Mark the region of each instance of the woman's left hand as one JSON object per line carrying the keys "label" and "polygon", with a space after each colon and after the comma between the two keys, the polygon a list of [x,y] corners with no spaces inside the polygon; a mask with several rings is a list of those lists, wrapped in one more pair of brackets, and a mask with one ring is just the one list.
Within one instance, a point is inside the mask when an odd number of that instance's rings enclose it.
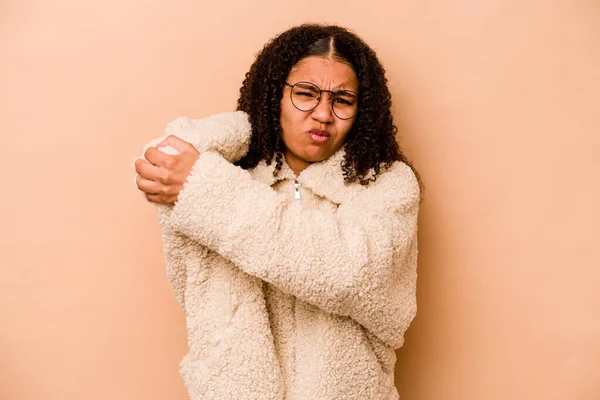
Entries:
{"label": "woman's left hand", "polygon": [[[173,205],[177,200],[180,192],[200,154],[196,148],[191,144],[175,136],[171,135],[155,147],[151,147],[145,152],[144,156],[147,160],[139,159],[135,161],[135,169],[138,174],[136,181],[137,186],[145,195],[148,201],[158,204],[169,205]],[[175,155],[170,155],[163,152],[157,148],[168,145],[176,149],[180,153]]]}

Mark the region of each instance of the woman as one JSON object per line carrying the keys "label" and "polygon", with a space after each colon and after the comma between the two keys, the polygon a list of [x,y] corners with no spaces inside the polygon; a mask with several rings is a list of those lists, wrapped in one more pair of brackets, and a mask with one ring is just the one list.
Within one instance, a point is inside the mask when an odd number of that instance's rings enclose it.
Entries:
{"label": "woman", "polygon": [[420,193],[417,177],[398,148],[390,109],[391,99],[382,67],[373,51],[357,36],[338,26],[304,25],[286,31],[270,41],[258,55],[241,88],[237,112],[221,114],[202,120],[177,119],[166,128],[167,139],[150,143],[144,157],[136,162],[137,184],[149,201],[159,204],[168,277],[186,317],[190,350],[181,363],[181,373],[193,399],[398,399],[394,381],[395,352],[403,343],[403,336],[416,312],[417,217]]}

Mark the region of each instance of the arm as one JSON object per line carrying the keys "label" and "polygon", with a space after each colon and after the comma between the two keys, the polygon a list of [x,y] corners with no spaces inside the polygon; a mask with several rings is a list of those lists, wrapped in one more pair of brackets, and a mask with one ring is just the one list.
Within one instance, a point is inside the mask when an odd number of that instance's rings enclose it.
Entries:
{"label": "arm", "polygon": [[335,213],[316,210],[304,210],[298,202],[278,194],[268,185],[252,180],[248,172],[232,165],[215,152],[206,152],[199,157],[168,219],[170,227],[227,258],[248,274],[256,276],[305,301],[315,305],[328,312],[351,317],[389,345],[396,348],[402,345],[404,332],[415,315],[416,257],[417,251],[416,240],[419,187],[412,171],[406,164],[398,163],[350,201],[340,205]]}
{"label": "arm", "polygon": [[[192,144],[201,152],[211,150],[219,152],[224,158],[232,162],[239,160],[247,153],[251,135],[251,128],[246,114],[242,112],[228,112],[201,119],[178,118],[167,125],[163,136],[151,141],[144,146],[144,154],[147,149],[158,144],[170,135],[176,136]],[[184,295],[186,278],[186,268],[177,257],[172,257],[172,254],[185,245],[187,238],[167,228],[164,222],[172,210],[171,206],[158,205],[158,216],[161,226],[167,277],[175,298],[182,309],[184,309]],[[177,154],[176,150],[169,146],[159,148],[167,154]],[[140,158],[144,158],[143,154]]]}
{"label": "arm", "polygon": [[[234,162],[239,160],[247,153],[251,136],[251,127],[246,113],[239,111],[234,112],[227,112],[200,119],[190,119],[183,117],[178,118],[169,123],[165,129],[164,135],[151,141],[144,146],[144,150],[142,154],[150,147],[155,146],[170,135],[176,136],[194,145],[200,153],[211,150],[220,153],[224,158],[230,162]],[[168,149],[164,151],[170,154],[174,154],[173,149]]]}

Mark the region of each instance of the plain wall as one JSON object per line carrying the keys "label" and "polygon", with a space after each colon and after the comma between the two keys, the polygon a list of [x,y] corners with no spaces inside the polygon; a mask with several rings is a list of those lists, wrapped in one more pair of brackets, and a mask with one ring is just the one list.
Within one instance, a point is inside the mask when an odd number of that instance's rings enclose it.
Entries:
{"label": "plain wall", "polygon": [[240,84],[256,53],[270,37],[291,26],[306,21],[339,23],[355,30],[376,49],[387,70],[403,147],[421,173],[427,187],[420,217],[419,312],[398,354],[397,383],[403,400],[491,400],[500,399],[591,400],[600,398],[600,328],[599,183],[600,3],[593,1],[432,1],[344,2],[231,1],[227,2],[112,0],[102,2],[7,0],[0,2],[0,129],[2,134],[0,216],[0,400],[184,399],[187,395],[176,366],[186,350],[185,318],[172,297],[165,275],[155,210],[134,187],[132,164],[146,141],[161,134],[166,123],[177,116],[199,117],[234,109]]}

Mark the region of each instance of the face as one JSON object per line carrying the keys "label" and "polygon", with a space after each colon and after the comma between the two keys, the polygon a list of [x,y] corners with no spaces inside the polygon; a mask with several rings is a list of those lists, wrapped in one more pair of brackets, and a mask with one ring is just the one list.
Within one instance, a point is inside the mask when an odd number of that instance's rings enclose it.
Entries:
{"label": "face", "polygon": [[[295,107],[291,100],[291,87],[285,85],[281,105],[280,123],[282,128],[282,139],[285,146],[285,154],[287,163],[296,174],[312,163],[325,160],[337,151],[344,143],[353,125],[356,118],[344,120],[339,118],[333,113],[332,104],[333,98],[331,93],[323,92],[316,108],[307,112],[301,111]],[[299,82],[309,82],[315,84],[318,88],[335,92],[346,90],[358,93],[358,81],[352,68],[347,64],[328,57],[311,56],[301,60],[292,68],[286,82],[293,85]],[[338,100],[343,102],[354,101],[355,106],[359,98],[345,97]]]}

